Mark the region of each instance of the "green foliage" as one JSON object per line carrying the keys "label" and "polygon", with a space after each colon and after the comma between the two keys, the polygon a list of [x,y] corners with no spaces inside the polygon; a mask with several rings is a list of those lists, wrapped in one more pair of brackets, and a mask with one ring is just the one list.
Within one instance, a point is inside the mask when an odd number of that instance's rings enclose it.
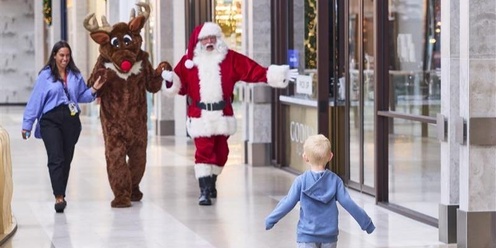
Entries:
{"label": "green foliage", "polygon": [[316,7],[316,0],[305,0],[305,8],[304,6],[305,14],[305,38],[304,42],[305,52],[305,69],[316,69],[317,63],[316,57],[317,55],[317,48],[316,41],[317,29],[316,16],[317,12]]}
{"label": "green foliage", "polygon": [[43,12],[45,24],[46,23],[49,27],[52,23],[52,5],[51,0],[43,0]]}

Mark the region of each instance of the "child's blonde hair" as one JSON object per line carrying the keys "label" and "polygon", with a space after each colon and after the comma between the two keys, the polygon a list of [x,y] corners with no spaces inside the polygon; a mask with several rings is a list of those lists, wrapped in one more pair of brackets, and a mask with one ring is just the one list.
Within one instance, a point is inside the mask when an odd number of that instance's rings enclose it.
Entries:
{"label": "child's blonde hair", "polygon": [[321,134],[316,135],[312,135],[307,138],[303,146],[304,152],[311,163],[322,165],[326,164],[329,160],[331,152],[331,145],[330,140]]}

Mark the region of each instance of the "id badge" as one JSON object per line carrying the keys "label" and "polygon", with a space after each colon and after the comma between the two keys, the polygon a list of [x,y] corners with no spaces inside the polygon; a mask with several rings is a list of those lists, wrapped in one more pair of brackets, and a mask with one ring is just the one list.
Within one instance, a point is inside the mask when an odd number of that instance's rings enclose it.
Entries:
{"label": "id badge", "polygon": [[77,108],[75,103],[71,102],[68,105],[71,115],[71,116],[75,116],[78,112]]}

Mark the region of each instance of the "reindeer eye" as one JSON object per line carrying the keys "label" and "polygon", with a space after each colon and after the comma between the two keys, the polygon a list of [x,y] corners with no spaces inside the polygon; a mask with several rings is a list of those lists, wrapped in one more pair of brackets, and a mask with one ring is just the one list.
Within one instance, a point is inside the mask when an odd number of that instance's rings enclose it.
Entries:
{"label": "reindeer eye", "polygon": [[132,40],[131,36],[126,34],[127,35],[124,35],[123,39],[125,44],[128,45],[132,42]]}
{"label": "reindeer eye", "polygon": [[113,37],[110,42],[112,46],[117,47],[119,47],[119,42],[116,37]]}

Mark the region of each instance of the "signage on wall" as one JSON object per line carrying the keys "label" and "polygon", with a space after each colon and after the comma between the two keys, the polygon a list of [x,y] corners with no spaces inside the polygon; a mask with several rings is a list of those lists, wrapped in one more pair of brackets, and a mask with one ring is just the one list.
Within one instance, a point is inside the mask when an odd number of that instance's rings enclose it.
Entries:
{"label": "signage on wall", "polygon": [[290,141],[296,143],[296,152],[299,156],[303,154],[303,145],[306,139],[311,135],[312,135],[316,134],[315,130],[311,127],[305,124],[297,122],[298,121],[291,121],[290,124]]}
{"label": "signage on wall", "polygon": [[313,83],[313,78],[310,74],[310,76],[306,75],[298,75],[296,79],[296,93],[310,95],[312,95],[313,91],[313,86],[312,81]]}
{"label": "signage on wall", "polygon": [[292,142],[300,143],[303,144],[308,137],[308,136],[316,134],[316,133],[313,128],[305,124],[294,121],[290,121],[290,138]]}
{"label": "signage on wall", "polygon": [[288,61],[287,61],[289,66],[292,68],[298,68],[299,60],[298,50],[289,49],[288,52],[287,57]]}

